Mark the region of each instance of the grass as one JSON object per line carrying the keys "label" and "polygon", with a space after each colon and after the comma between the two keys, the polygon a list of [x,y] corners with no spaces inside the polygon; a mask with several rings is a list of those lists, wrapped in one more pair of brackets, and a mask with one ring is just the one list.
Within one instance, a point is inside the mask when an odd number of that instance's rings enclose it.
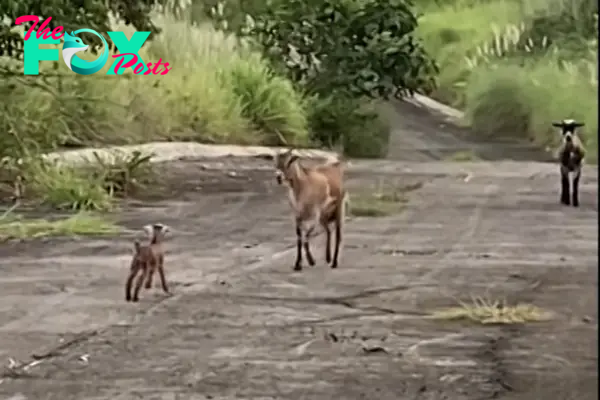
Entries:
{"label": "grass", "polygon": [[458,151],[454,153],[447,158],[448,161],[456,162],[460,162],[477,161],[481,160],[477,155],[476,153],[470,150],[467,150],[463,151]]}
{"label": "grass", "polygon": [[[0,164],[0,193],[3,185],[11,186],[16,175],[23,177],[26,193],[41,202],[59,209],[105,211],[113,209],[115,195],[129,195],[144,185],[152,174],[147,154],[128,160],[115,160],[109,165],[98,159],[81,169],[39,161],[39,153],[62,148],[115,145],[174,140],[216,143],[305,146],[316,141],[308,132],[314,128],[330,131],[330,126],[323,125],[322,120],[331,117],[331,108],[326,101],[318,103],[296,89],[288,79],[275,74],[262,56],[237,38],[216,29],[209,23],[192,23],[189,18],[177,18],[169,14],[156,12],[152,19],[163,31],[153,40],[145,44],[139,53],[146,62],[161,59],[172,67],[167,75],[135,76],[130,70],[119,76],[105,76],[110,64],[94,75],[80,76],[70,71],[62,61],[40,63],[40,76],[23,76],[14,60],[0,56],[0,89],[5,94],[0,100],[0,159],[8,156],[12,164],[20,157],[25,162],[13,169]],[[371,157],[379,156],[385,153],[389,131],[371,112],[370,108],[353,106],[332,116],[339,131],[344,132],[348,149],[363,149],[362,154]],[[131,34],[134,28],[115,22],[112,29]],[[60,48],[60,45],[41,45],[47,48]],[[79,57],[96,58],[86,52]]]}
{"label": "grass", "polygon": [[[467,120],[475,133],[489,139],[501,137],[527,139],[544,147],[555,145],[560,136],[551,126],[551,121],[573,117],[586,123],[583,133],[589,152],[590,162],[597,159],[598,102],[597,93],[597,4],[590,0],[576,0],[569,2],[558,0],[446,0],[434,2],[425,2],[420,5],[423,14],[420,18],[418,32],[430,54],[437,60],[440,67],[439,87],[432,97],[466,111]],[[591,16],[596,16],[595,28],[590,26]]]}
{"label": "grass", "polygon": [[81,212],[66,218],[54,220],[49,220],[40,218],[28,219],[21,216],[10,213],[5,215],[0,218],[0,241],[12,239],[31,239],[49,237],[65,236],[69,237],[107,235],[115,234],[120,232],[121,228],[105,218],[101,216]]}
{"label": "grass", "polygon": [[536,322],[545,321],[551,318],[551,314],[536,306],[529,304],[523,304],[509,305],[501,301],[492,301],[481,298],[472,298],[472,303],[466,303],[460,302],[459,306],[447,308],[433,312],[431,315],[432,319],[443,320],[458,321],[463,320],[481,324],[522,324],[530,322]]}
{"label": "grass", "polygon": [[408,201],[407,197],[407,193],[418,189],[423,185],[420,182],[413,185],[409,185],[402,187],[385,187],[380,183],[374,192],[361,192],[353,193],[350,200],[349,209],[349,215],[356,217],[384,217],[402,212],[405,206]]}
{"label": "grass", "polygon": [[[302,95],[295,90],[289,81],[273,74],[266,61],[235,38],[216,30],[209,24],[193,25],[164,14],[156,14],[154,20],[164,31],[141,49],[140,54],[146,62],[161,59],[170,63],[172,69],[167,75],[149,76],[134,76],[130,70],[120,76],[106,76],[110,63],[102,71],[90,76],[76,76],[61,62],[40,62],[40,70],[45,77],[25,77],[18,73],[3,80],[0,86],[7,95],[0,102],[0,124],[8,132],[13,132],[29,144],[33,143],[41,151],[65,144],[76,145],[137,143],[155,140],[189,140],[214,143],[261,144],[279,144],[279,134],[289,143],[306,144],[308,140],[306,105]],[[17,146],[17,140],[10,134],[0,139],[0,153],[10,154]],[[132,27],[114,23],[114,29],[132,33]],[[7,68],[12,65],[9,59],[0,59],[0,68]]]}
{"label": "grass", "polygon": [[156,177],[151,161],[154,154],[143,154],[137,150],[129,154],[116,150],[101,156],[94,152],[94,158],[74,166],[64,161],[44,159],[38,156],[30,156],[16,160],[12,158],[4,158],[0,178],[0,193],[15,200],[36,205],[45,205],[57,210],[111,211],[116,205],[116,198],[128,196],[154,182]]}

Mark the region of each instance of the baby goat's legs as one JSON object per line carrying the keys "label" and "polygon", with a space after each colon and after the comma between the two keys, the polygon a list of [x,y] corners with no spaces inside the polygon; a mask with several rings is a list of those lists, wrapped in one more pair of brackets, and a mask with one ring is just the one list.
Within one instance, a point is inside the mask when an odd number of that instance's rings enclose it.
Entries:
{"label": "baby goat's legs", "polygon": [[161,283],[162,288],[164,292],[164,293],[168,294],[169,292],[168,287],[166,281],[164,270],[164,257],[160,256],[158,263],[158,271]]}
{"label": "baby goat's legs", "polygon": [[578,191],[579,187],[580,171],[577,171],[577,173],[573,179],[572,186],[573,184],[572,191],[572,204],[575,208],[579,206]]}
{"label": "baby goat's legs", "polygon": [[565,205],[570,205],[570,188],[569,175],[568,171],[565,167],[561,167],[561,203]]}
{"label": "baby goat's legs", "polygon": [[130,273],[127,279],[125,289],[125,297],[126,301],[131,301],[131,290],[133,282],[133,281],[135,277],[139,271],[139,267],[136,265],[131,267]]}
{"label": "baby goat's legs", "polygon": [[152,266],[149,270],[147,274],[147,280],[146,278],[145,288],[148,289],[152,288],[153,278],[153,277],[155,270],[155,266]]}
{"label": "baby goat's legs", "polygon": [[133,295],[132,301],[135,302],[139,301],[139,293],[143,284],[145,279],[148,272],[148,267],[151,267],[149,266],[145,266],[147,267],[142,267],[142,271],[137,280],[136,283]]}

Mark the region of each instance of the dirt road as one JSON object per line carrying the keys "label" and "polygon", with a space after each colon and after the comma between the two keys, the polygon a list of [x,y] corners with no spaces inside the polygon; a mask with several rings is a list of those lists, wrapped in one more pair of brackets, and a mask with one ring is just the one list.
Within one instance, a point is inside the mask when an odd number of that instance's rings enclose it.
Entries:
{"label": "dirt road", "polygon": [[[118,218],[130,232],[113,239],[61,240],[0,245],[0,362],[6,365],[0,379],[0,399],[62,400],[173,399],[454,399],[593,399],[597,393],[597,175],[594,168],[585,169],[579,210],[558,205],[556,166],[532,162],[485,162],[477,163],[374,161],[354,162],[349,174],[352,192],[370,191],[382,184],[398,187],[420,183],[420,188],[411,192],[404,213],[378,218],[351,218],[346,227],[345,246],[339,270],[329,270],[323,262],[321,237],[314,240],[319,264],[300,273],[292,273],[294,234],[282,188],[276,186],[268,160],[228,159],[174,162],[160,167],[170,186],[170,198],[129,205]],[[175,295],[165,298],[158,288],[143,293],[140,304],[125,303],[123,288],[134,235],[147,222],[164,222],[175,229],[168,246],[167,273]],[[532,303],[554,313],[551,321],[524,325],[488,326],[428,319],[431,311],[469,300],[470,296]],[[405,122],[440,130],[439,123],[427,115],[413,114],[403,108]],[[9,357],[20,365],[9,370]]]}

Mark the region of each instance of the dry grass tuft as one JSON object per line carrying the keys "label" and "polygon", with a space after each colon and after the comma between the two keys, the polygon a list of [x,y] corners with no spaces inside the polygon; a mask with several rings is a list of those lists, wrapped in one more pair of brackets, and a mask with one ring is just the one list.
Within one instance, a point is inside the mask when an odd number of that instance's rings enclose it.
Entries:
{"label": "dry grass tuft", "polygon": [[505,303],[505,301],[492,301],[481,298],[472,298],[471,305],[460,301],[458,306],[432,312],[431,317],[438,320],[465,320],[481,324],[522,324],[532,322],[539,322],[548,320],[552,317],[551,313],[531,304],[517,304],[512,306]]}

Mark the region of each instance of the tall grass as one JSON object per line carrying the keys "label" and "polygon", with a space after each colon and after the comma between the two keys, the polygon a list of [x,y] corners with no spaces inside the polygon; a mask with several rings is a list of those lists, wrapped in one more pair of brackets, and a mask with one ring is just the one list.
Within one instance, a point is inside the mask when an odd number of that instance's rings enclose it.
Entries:
{"label": "tall grass", "polygon": [[439,87],[434,97],[446,103],[465,109],[468,118],[476,133],[491,138],[509,136],[530,139],[545,146],[554,144],[558,134],[549,127],[552,120],[577,117],[587,124],[584,133],[592,159],[596,159],[597,133],[597,4],[590,0],[492,0],[488,1],[446,0],[427,3],[422,8],[424,15],[420,18],[419,34],[428,49],[440,65]]}
{"label": "tall grass", "polygon": [[[40,62],[42,78],[17,76],[2,80],[0,87],[9,95],[0,100],[0,126],[20,137],[20,142],[35,143],[36,147],[47,149],[67,144],[109,143],[113,144],[143,142],[152,140],[173,139],[228,143],[278,143],[280,135],[293,144],[307,142],[307,124],[303,100],[287,80],[272,74],[266,61],[234,38],[214,29],[209,25],[193,25],[161,13],[153,19],[164,31],[141,49],[140,54],[146,62],[159,60],[169,63],[172,69],[167,75],[136,76],[129,70],[121,76],[106,76],[107,65],[104,70],[90,76],[79,76],[69,71],[63,62]],[[18,144],[14,136],[0,137],[0,151],[11,152]],[[132,28],[116,23],[113,29],[132,34]],[[10,64],[9,60],[0,60],[0,66]]]}

